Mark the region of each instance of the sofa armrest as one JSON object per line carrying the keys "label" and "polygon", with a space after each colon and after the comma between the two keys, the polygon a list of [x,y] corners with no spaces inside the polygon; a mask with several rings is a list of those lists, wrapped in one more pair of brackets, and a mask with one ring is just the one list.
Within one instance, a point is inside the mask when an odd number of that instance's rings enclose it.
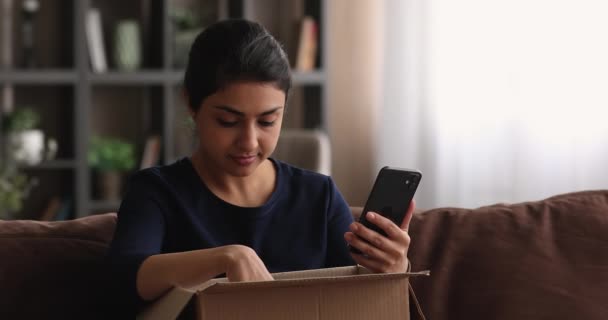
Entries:
{"label": "sofa armrest", "polygon": [[114,311],[110,299],[112,291],[110,274],[103,264],[105,254],[114,231],[116,220],[116,213],[95,215],[73,220],[51,222],[27,220],[0,221],[0,297],[0,319],[97,319],[110,318]]}

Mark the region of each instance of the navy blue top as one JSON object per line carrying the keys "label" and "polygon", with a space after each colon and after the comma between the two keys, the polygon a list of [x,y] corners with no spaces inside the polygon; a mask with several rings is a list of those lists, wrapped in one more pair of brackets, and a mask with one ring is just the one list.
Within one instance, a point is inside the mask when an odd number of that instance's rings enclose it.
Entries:
{"label": "navy blue top", "polygon": [[117,282],[126,300],[136,307],[143,303],[136,291],[136,273],[144,259],[154,254],[187,251],[236,244],[246,245],[255,250],[270,272],[277,272],[323,268],[355,264],[350,255],[343,236],[353,219],[349,208],[330,177],[294,167],[271,158],[277,172],[276,187],[269,199],[263,206],[253,208],[236,206],[226,202],[214,195],[201,180],[188,157],[169,165],[154,167],[137,172],[130,179],[128,189],[119,210],[116,231],[109,250],[109,260],[113,268]]}

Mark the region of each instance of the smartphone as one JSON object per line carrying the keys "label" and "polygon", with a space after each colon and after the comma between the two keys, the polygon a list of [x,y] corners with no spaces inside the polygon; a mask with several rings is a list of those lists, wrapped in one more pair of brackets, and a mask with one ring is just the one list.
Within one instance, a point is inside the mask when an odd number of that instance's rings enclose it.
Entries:
{"label": "smartphone", "polygon": [[[422,173],[417,170],[400,168],[385,166],[379,171],[371,191],[363,209],[359,222],[370,229],[386,236],[386,233],[380,228],[366,219],[367,213],[371,211],[379,214],[393,221],[396,225],[400,226],[403,220],[422,178]],[[358,252],[359,251],[351,246],[352,251]]]}

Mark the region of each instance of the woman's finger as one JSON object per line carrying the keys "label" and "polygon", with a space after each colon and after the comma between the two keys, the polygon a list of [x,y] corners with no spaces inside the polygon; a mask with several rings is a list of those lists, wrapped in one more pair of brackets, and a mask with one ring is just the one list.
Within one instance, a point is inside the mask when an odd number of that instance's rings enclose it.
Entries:
{"label": "woman's finger", "polygon": [[385,269],[384,265],[377,261],[363,255],[354,253],[350,253],[353,259],[358,264],[372,271],[377,273],[382,272],[386,272],[386,267]]}
{"label": "woman's finger", "polygon": [[386,263],[390,263],[393,259],[391,255],[367,241],[352,232],[345,232],[345,238],[349,245],[357,249],[364,255],[374,260],[381,261]]}
{"label": "woman's finger", "polygon": [[413,216],[415,210],[416,204],[415,205],[415,200],[412,199],[409,206],[405,216],[400,226],[401,229],[407,231],[409,230],[409,225]]}
{"label": "woman's finger", "polygon": [[377,226],[386,233],[387,237],[394,240],[398,240],[402,238],[403,233],[400,227],[397,226],[394,222],[387,218],[377,213],[373,212],[368,212],[366,215],[366,219],[371,223]]}

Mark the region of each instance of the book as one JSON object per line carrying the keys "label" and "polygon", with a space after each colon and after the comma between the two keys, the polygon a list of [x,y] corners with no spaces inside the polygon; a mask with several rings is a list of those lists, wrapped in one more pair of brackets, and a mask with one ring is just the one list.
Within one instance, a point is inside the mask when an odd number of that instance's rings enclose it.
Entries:
{"label": "book", "polygon": [[57,196],[53,196],[49,201],[45,209],[39,218],[40,221],[52,221],[56,218],[58,213],[61,208],[62,202],[61,198]]}
{"label": "book", "polygon": [[90,8],[87,13],[85,19],[85,31],[87,39],[87,43],[91,65],[94,72],[101,73],[107,71],[107,62],[104,44],[103,31],[101,19],[101,14],[99,10],[95,8]]}
{"label": "book", "polygon": [[161,137],[157,135],[153,135],[148,137],[145,144],[140,165],[140,169],[148,168],[156,165],[159,163],[161,148]]}
{"label": "book", "polygon": [[316,20],[310,16],[305,16],[301,21],[299,38],[295,66],[295,70],[300,71],[311,71],[315,69],[318,44],[318,29]]}
{"label": "book", "polygon": [[73,201],[71,196],[67,196],[62,199],[60,208],[55,217],[55,220],[58,221],[68,220],[72,219],[74,214],[73,209]]}

